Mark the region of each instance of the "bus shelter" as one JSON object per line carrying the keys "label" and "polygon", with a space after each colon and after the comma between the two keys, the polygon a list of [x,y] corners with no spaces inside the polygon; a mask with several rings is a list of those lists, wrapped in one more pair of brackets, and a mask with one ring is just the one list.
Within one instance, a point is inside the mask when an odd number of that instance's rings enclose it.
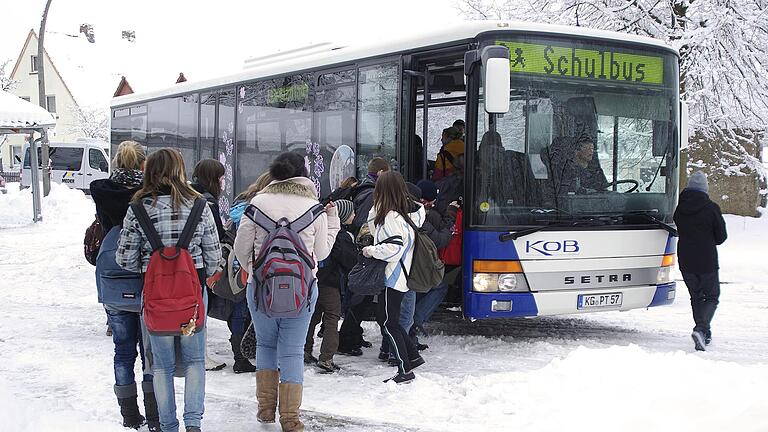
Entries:
{"label": "bus shelter", "polygon": [[[7,92],[0,90],[0,134],[27,134],[32,136],[31,145],[32,149],[38,149],[40,144],[46,136],[46,131],[56,125],[55,117],[46,110],[40,107]],[[40,198],[39,169],[30,169],[32,176],[31,180],[33,199],[33,222],[42,221]],[[31,167],[39,167],[38,156],[38,151],[30,150]],[[39,138],[34,138],[37,133]]]}

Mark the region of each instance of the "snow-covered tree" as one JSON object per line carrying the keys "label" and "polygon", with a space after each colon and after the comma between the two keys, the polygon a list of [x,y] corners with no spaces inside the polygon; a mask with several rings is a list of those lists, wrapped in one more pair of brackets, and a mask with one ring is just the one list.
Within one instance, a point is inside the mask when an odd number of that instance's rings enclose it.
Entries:
{"label": "snow-covered tree", "polygon": [[11,59],[3,61],[5,62],[0,63],[0,90],[5,91],[9,91],[13,89],[17,85],[18,81],[11,79],[8,72],[8,67],[11,63]]}
{"label": "snow-covered tree", "polygon": [[108,142],[110,132],[109,127],[109,110],[87,107],[76,107],[71,109],[73,115],[74,123],[67,126],[70,131],[75,133],[82,137],[97,139]]}
{"label": "snow-covered tree", "polygon": [[713,136],[736,130],[764,130],[768,124],[768,80],[764,79],[768,71],[768,0],[463,0],[457,6],[466,17],[474,19],[499,19],[522,20],[587,27],[641,35],[663,40],[681,51],[681,88],[683,99],[688,101],[691,109],[691,122],[695,130]]}

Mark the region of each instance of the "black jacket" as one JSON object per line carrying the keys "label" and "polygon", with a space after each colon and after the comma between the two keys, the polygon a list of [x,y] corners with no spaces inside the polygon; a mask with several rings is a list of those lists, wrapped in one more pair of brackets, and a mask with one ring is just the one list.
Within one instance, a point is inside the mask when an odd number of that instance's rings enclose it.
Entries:
{"label": "black jacket", "polygon": [[213,214],[219,239],[221,241],[223,241],[226,235],[223,225],[219,206],[217,201],[210,192],[207,191],[204,186],[203,186],[198,183],[194,183],[190,185],[206,199]]}
{"label": "black jacket", "polygon": [[375,188],[375,182],[370,178],[366,178],[353,189],[351,196],[351,200],[353,201],[355,213],[355,217],[350,227],[351,232],[356,235],[362,226],[366,224],[368,219],[369,213],[373,206],[373,192]]}
{"label": "black jacket", "polygon": [[453,229],[455,224],[456,214],[456,208],[449,205],[445,212],[442,216],[434,207],[426,211],[426,218],[421,228],[434,243],[438,249],[445,248],[449,243],[453,235]]}
{"label": "black jacket", "polygon": [[726,226],[718,205],[710,200],[706,193],[689,189],[685,189],[681,194],[678,206],[674,214],[674,219],[679,234],[678,251],[680,270],[685,273],[705,274],[714,272],[718,270],[718,256],[716,246],[722,244],[727,238]]}
{"label": "black jacket", "polygon": [[341,288],[342,278],[346,277],[357,261],[358,252],[353,237],[343,224],[338,233],[330,255],[321,263],[317,273],[318,286]]}
{"label": "black jacket", "polygon": [[113,226],[122,226],[122,224],[133,196],[141,187],[129,187],[109,179],[94,180],[90,185],[91,196],[95,204],[97,216],[103,228],[104,236]]}

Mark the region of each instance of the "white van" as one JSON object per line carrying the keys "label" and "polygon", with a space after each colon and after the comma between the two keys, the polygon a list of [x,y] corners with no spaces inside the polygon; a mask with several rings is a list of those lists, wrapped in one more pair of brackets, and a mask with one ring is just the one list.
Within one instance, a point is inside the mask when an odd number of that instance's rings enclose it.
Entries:
{"label": "white van", "polygon": [[[75,143],[49,143],[50,149],[49,158],[51,170],[51,181],[69,186],[69,187],[88,191],[92,181],[109,177],[109,160],[110,144],[99,141],[80,138]],[[21,174],[21,188],[31,187],[31,168],[29,144],[25,144],[23,151],[24,157]],[[38,147],[38,161],[40,162],[40,151]],[[42,169],[40,175],[42,179]]]}

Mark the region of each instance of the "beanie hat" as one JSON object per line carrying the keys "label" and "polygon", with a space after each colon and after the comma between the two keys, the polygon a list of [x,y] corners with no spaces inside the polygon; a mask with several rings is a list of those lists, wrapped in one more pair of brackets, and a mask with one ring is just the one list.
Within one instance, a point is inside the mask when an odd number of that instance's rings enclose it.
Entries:
{"label": "beanie hat", "polygon": [[406,185],[409,193],[413,199],[417,201],[421,199],[422,197],[422,192],[420,188],[416,185],[410,182],[406,182]]}
{"label": "beanie hat", "polygon": [[708,184],[707,175],[700,171],[696,171],[691,175],[689,179],[687,188],[693,190],[699,191],[704,193],[708,193]]}
{"label": "beanie hat", "polygon": [[437,197],[438,193],[438,189],[435,183],[429,180],[420,180],[417,185],[421,189],[422,193],[421,198],[426,201],[434,201]]}
{"label": "beanie hat", "polygon": [[347,220],[354,210],[354,205],[352,201],[344,199],[339,200],[333,201],[337,208],[339,217],[342,223]]}

